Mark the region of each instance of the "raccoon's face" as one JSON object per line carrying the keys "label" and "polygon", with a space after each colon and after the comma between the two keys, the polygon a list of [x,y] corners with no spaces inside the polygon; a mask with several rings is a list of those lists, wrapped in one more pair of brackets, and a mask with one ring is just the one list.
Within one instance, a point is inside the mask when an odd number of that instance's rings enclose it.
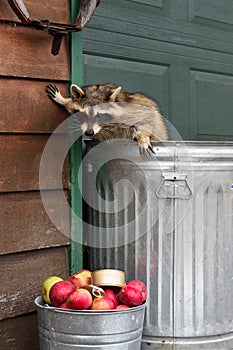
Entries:
{"label": "raccoon's face", "polygon": [[75,112],[76,111],[84,111],[85,108],[89,106],[93,106],[104,103],[111,102],[115,102],[118,94],[120,93],[121,89],[121,87],[117,87],[113,85],[109,84],[104,84],[106,85],[92,85],[81,88],[76,85],[71,85],[70,92],[71,90],[72,100],[72,106]]}
{"label": "raccoon's face", "polygon": [[79,111],[74,115],[79,124],[83,134],[87,136],[91,137],[98,133],[101,129],[104,124],[110,123],[112,119],[112,115],[108,113],[103,110],[96,111],[95,108],[90,107],[86,107],[88,108],[85,108],[81,111]]}
{"label": "raccoon's face", "polygon": [[[141,119],[142,111],[145,115],[145,107],[136,105],[136,109],[134,104],[110,102],[106,103],[100,103],[93,106],[89,106],[85,107],[80,111],[76,112],[73,116],[75,117],[78,124],[81,129],[83,134],[87,136],[94,136],[104,127],[105,131],[109,133],[109,127],[112,128],[117,125],[123,127],[130,127],[132,123],[134,124],[137,114],[139,114]],[[105,130],[108,129],[108,131]]]}

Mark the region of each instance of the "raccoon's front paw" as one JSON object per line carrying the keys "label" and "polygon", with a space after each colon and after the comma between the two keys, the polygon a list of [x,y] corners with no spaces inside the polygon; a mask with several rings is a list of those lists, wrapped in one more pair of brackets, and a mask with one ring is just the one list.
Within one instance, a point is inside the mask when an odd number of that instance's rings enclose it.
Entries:
{"label": "raccoon's front paw", "polygon": [[140,144],[138,141],[140,155],[141,155],[143,159],[148,160],[152,159],[155,154],[155,153],[150,143],[150,142],[147,144]]}
{"label": "raccoon's front paw", "polygon": [[150,138],[149,133],[143,130],[140,130],[137,126],[133,125],[130,128],[132,139],[138,142],[139,150],[140,154],[145,160],[148,159],[152,159],[152,158],[155,153],[150,142]]}
{"label": "raccoon's front paw", "polygon": [[47,86],[46,91],[51,99],[52,99],[57,102],[59,101],[57,100],[59,100],[61,96],[59,88],[55,85],[53,84],[51,84]]}

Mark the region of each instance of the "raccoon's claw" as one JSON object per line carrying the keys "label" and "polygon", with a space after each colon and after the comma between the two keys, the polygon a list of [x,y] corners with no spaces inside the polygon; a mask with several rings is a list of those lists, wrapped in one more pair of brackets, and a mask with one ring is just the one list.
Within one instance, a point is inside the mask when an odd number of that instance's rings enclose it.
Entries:
{"label": "raccoon's claw", "polygon": [[155,153],[151,145],[150,144],[146,147],[143,147],[139,145],[139,150],[140,154],[144,160],[151,160],[155,154]]}
{"label": "raccoon's claw", "polygon": [[151,152],[152,153],[155,155],[156,154],[153,149],[151,145],[152,144],[149,144],[148,148]]}
{"label": "raccoon's claw", "polygon": [[59,95],[60,93],[60,91],[56,85],[52,84],[51,84],[47,86],[46,91],[48,93],[49,97],[53,99],[54,101],[56,98],[58,93]]}
{"label": "raccoon's claw", "polygon": [[155,153],[150,143],[150,134],[147,132],[143,130],[141,130],[135,125],[131,125],[130,128],[131,135],[132,139],[138,142],[140,155],[145,159],[152,159],[152,157]]}

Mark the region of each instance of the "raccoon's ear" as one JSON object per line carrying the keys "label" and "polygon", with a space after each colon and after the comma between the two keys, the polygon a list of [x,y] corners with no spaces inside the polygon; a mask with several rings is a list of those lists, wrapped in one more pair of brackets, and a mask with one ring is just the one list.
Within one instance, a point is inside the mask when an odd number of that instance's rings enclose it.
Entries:
{"label": "raccoon's ear", "polygon": [[72,84],[70,88],[70,91],[73,98],[80,98],[80,97],[85,95],[85,93],[79,86]]}
{"label": "raccoon's ear", "polygon": [[120,87],[119,87],[115,89],[112,93],[109,98],[110,101],[114,102],[116,99],[116,98],[120,92],[122,88]]}

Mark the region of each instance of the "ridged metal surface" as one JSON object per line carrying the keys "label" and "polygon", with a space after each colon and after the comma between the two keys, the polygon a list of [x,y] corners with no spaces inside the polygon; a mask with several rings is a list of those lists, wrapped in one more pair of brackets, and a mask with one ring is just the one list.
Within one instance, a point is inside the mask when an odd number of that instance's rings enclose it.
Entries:
{"label": "ridged metal surface", "polygon": [[[123,185],[123,201],[130,204],[122,211],[117,211],[114,215],[87,208],[87,221],[92,224],[91,232],[86,231],[86,235],[96,234],[96,247],[87,247],[87,264],[91,269],[106,268],[117,268],[126,272],[126,279],[142,279],[148,286],[148,305],[144,325],[142,349],[212,349],[233,349],[233,197],[233,143],[215,142],[172,142],[165,145],[155,145],[156,155],[154,160],[143,161],[138,155],[138,150],[136,144],[108,144],[108,152],[113,155],[113,159],[104,167],[97,180],[97,187],[104,199],[113,199],[119,194],[117,184],[121,178],[130,180],[133,185],[134,196],[129,198],[129,188]],[[92,177],[93,170],[101,162],[96,155],[84,158],[84,182],[95,181]],[[98,228],[101,224],[110,227],[115,226],[115,234],[111,233],[111,237],[98,235]],[[133,225],[124,229],[116,226],[120,224],[124,226],[128,220],[133,221]],[[122,229],[125,236],[125,245],[118,246],[119,237],[122,237]],[[104,248],[107,239],[113,245],[109,248]],[[115,153],[128,160],[114,159]],[[127,236],[135,238],[127,243]],[[92,143],[87,143],[88,147],[93,148]],[[106,200],[106,211],[110,205]],[[143,215],[138,214],[145,207]]]}
{"label": "ridged metal surface", "polygon": [[93,311],[89,310],[85,311],[67,311],[56,308],[44,306],[41,296],[34,301],[37,309],[39,331],[40,347],[41,350],[74,350],[93,349],[106,350],[110,349],[117,350],[140,350],[145,304],[141,306],[119,311]]}

